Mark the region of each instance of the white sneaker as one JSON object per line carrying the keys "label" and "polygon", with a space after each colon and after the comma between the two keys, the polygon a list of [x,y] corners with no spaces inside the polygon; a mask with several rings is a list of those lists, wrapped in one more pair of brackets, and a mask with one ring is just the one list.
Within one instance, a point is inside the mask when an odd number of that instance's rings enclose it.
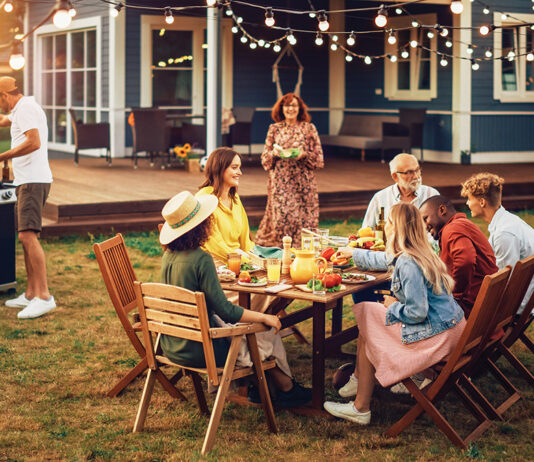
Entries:
{"label": "white sneaker", "polygon": [[358,379],[352,374],[351,374],[349,379],[345,385],[338,390],[338,394],[342,397],[346,398],[347,397],[355,396],[357,394],[358,386]]}
{"label": "white sneaker", "polygon": [[6,301],[5,304],[7,307],[18,308],[24,308],[29,304],[31,300],[27,299],[25,293],[22,293],[22,294],[15,298]]}
{"label": "white sneaker", "polygon": [[40,317],[50,311],[56,307],[55,301],[52,295],[48,300],[44,300],[37,297],[33,298],[29,304],[21,311],[17,315],[18,319],[28,319]]}
{"label": "white sneaker", "polygon": [[371,415],[371,411],[364,412],[360,412],[355,409],[353,402],[345,403],[339,403],[327,401],[323,405],[325,410],[336,417],[351,421],[357,423],[361,425],[367,425],[370,423]]}
{"label": "white sneaker", "polygon": [[[410,394],[409,390],[406,387],[401,381],[391,387],[390,391],[395,394]],[[420,378],[416,376],[412,376],[411,378],[418,387],[420,389],[422,389],[432,382],[432,380],[425,378]]]}

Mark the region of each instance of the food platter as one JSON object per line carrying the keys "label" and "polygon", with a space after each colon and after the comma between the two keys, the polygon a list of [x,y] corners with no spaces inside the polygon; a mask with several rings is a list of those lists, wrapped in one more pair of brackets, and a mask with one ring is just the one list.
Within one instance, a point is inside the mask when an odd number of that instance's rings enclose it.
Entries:
{"label": "food platter", "polygon": [[238,281],[238,284],[245,287],[262,287],[267,285],[267,281],[266,278],[256,282],[246,282]]}
{"label": "food platter", "polygon": [[[260,266],[249,263],[242,263],[241,266],[241,271],[246,271],[251,274],[262,270]],[[218,274],[222,270],[228,270],[228,266],[226,264],[218,267],[217,270]]]}
{"label": "food platter", "polygon": [[350,272],[352,273],[343,273],[341,274],[342,278],[342,282],[350,284],[359,284],[368,282],[372,281],[376,279],[375,276],[365,274],[361,273],[354,273]]}
{"label": "food platter", "polygon": [[234,272],[226,268],[219,267],[217,271],[217,274],[219,281],[224,282],[230,282],[234,281],[236,277]]}

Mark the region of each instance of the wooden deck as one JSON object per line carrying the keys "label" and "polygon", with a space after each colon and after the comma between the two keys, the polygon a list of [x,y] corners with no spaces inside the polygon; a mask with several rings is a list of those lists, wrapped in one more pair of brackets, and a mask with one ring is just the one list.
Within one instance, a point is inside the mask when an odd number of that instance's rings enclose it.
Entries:
{"label": "wooden deck", "polygon": [[[203,174],[186,172],[178,168],[162,170],[156,167],[150,167],[147,160],[140,160],[138,169],[133,169],[130,159],[115,159],[111,167],[107,167],[104,159],[82,158],[78,167],[69,159],[54,159],[50,161],[54,180],[45,210],[43,235],[54,235],[81,232],[96,232],[114,230],[152,229],[161,220],[160,211],[165,201],[181,190],[196,192],[203,180]],[[317,171],[321,210],[321,218],[362,217],[368,202],[376,191],[391,184],[388,166],[377,162],[363,162],[350,158],[327,158],[325,168]],[[497,173],[506,179],[505,193],[508,206],[514,208],[534,207],[534,164],[451,165],[447,164],[424,163],[423,183],[438,188],[442,193],[461,202],[459,183],[475,172],[486,171]],[[267,174],[257,162],[245,159],[239,192],[252,223],[259,222],[265,209],[266,197]]]}

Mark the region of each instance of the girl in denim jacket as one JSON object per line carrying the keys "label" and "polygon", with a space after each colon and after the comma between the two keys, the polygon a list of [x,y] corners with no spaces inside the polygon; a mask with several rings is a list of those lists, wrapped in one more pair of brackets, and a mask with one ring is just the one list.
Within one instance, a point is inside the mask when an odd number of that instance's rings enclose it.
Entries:
{"label": "girl in denim jacket", "polygon": [[392,269],[392,291],[395,296],[384,296],[384,303],[364,302],[352,306],[359,329],[356,370],[347,384],[339,390],[343,397],[356,395],[354,402],[345,403],[325,402],[324,407],[330,413],[338,417],[364,425],[368,424],[371,418],[370,403],[376,379],[385,388],[430,367],[445,358],[454,348],[462,333],[465,323],[462,310],[452,296],[453,280],[447,273],[445,265],[433,251],[428,241],[425,227],[417,207],[406,203],[399,203],[392,207],[385,229],[387,240],[386,252],[377,252],[361,249],[343,248],[337,253],[353,257],[356,266],[363,270],[383,270]]}

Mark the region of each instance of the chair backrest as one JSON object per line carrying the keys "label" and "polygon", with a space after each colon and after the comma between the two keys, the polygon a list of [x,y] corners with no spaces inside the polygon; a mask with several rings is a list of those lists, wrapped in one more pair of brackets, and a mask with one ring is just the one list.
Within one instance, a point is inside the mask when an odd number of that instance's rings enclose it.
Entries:
{"label": "chair backrest", "polygon": [[133,108],[132,112],[134,116],[134,125],[132,126],[133,136],[133,146],[134,152],[144,151],[151,152],[162,152],[166,151],[169,145],[169,140],[170,130],[168,130],[166,122],[166,111],[156,108]]}
{"label": "chair backrest", "polygon": [[492,323],[504,293],[506,285],[510,275],[511,269],[507,267],[493,274],[485,276],[461,337],[454,350],[449,356],[447,363],[443,369],[442,374],[447,376],[462,368],[471,361],[472,358],[478,355],[479,351],[484,347],[483,340],[489,338],[487,334],[491,335],[494,331],[494,324]]}
{"label": "chair backrest", "polygon": [[141,283],[136,281],[134,285],[138,307],[142,325],[149,368],[156,369],[155,349],[152,340],[151,333],[162,334],[202,343],[203,347],[207,372],[211,384],[218,385],[219,381],[216,366],[214,352],[209,330],[210,329],[204,293],[200,292],[193,292],[180,287],[158,283]]}
{"label": "chair backrest", "polygon": [[382,135],[382,122],[398,123],[400,119],[396,116],[378,115],[348,114],[344,114],[343,122],[338,135],[370,137],[380,138]]}
{"label": "chair backrest", "polygon": [[238,122],[243,122],[252,123],[253,117],[255,112],[255,108],[253,107],[234,107],[233,109],[232,107],[232,112],[237,123]]}

